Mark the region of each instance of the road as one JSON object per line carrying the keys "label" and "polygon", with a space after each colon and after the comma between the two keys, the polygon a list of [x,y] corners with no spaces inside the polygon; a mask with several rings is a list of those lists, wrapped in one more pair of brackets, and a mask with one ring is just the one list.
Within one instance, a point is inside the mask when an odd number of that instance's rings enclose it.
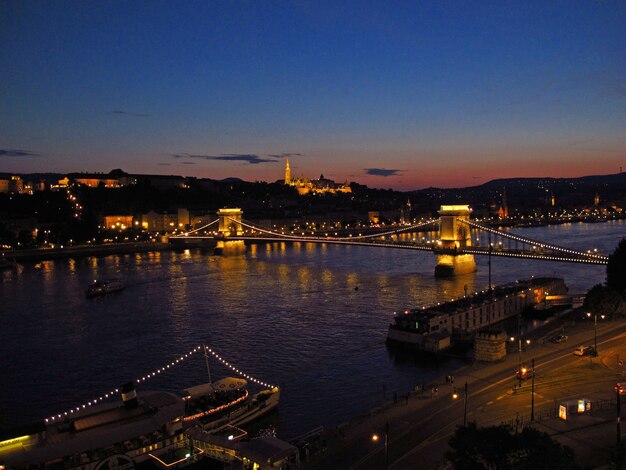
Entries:
{"label": "road", "polygon": [[[474,421],[480,426],[527,421],[531,415],[532,379],[527,379],[519,389],[515,373],[518,367],[518,356],[516,351],[503,362],[489,365],[479,364],[465,367],[454,375],[454,385],[440,383],[437,396],[432,398],[430,393],[412,397],[408,402],[386,407],[381,411],[345,426],[338,434],[337,440],[330,438],[326,451],[307,463],[307,468],[378,469],[385,468],[384,439],[374,443],[371,438],[372,433],[384,434],[385,424],[389,423],[388,444],[388,469],[433,468],[444,459],[448,441],[457,427],[463,423],[464,411],[463,384],[468,382],[467,421]],[[578,345],[594,343],[594,321],[577,321],[575,325],[563,319],[541,337],[534,337],[530,347],[523,352],[522,363],[530,365],[531,358],[535,359],[534,408],[536,420],[544,413],[553,411],[558,403],[576,399],[607,400],[613,397],[615,383],[626,380],[625,369],[619,365],[619,357],[626,359],[626,321],[599,322],[597,332],[598,358],[574,356],[573,351]],[[546,341],[551,335],[563,332],[569,336],[568,341],[556,344]],[[456,390],[461,396],[453,400],[452,393]]]}

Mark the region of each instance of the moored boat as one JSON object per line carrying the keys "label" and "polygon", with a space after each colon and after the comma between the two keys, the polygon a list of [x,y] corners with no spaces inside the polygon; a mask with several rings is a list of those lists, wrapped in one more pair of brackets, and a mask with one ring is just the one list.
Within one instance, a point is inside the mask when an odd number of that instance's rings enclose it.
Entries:
{"label": "moored boat", "polygon": [[124,285],[121,279],[109,279],[107,280],[94,280],[92,284],[87,287],[86,293],[87,297],[93,297],[123,290],[124,289]]}
{"label": "moored boat", "polygon": [[135,464],[150,461],[168,468],[184,466],[201,458],[203,451],[190,445],[186,432],[194,428],[200,428],[211,434],[221,431],[228,426],[243,425],[266,414],[278,405],[279,392],[278,388],[260,391],[251,398],[245,387],[246,380],[230,377],[218,381],[189,388],[181,395],[163,391],[149,391],[137,393],[132,382],[127,384],[121,390],[122,402],[101,403],[72,413],[53,422],[40,423],[13,435],[0,437],[0,468],[15,469],[49,468],[54,463],[54,468],[65,469],[98,470],[110,468],[134,468]]}

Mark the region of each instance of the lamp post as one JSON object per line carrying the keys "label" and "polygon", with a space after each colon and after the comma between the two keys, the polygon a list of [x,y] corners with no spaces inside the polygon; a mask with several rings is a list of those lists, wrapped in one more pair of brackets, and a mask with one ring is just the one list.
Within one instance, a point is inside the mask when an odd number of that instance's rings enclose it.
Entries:
{"label": "lamp post", "polygon": [[[385,470],[388,470],[388,449],[389,431],[389,427],[388,420],[385,424],[384,444],[385,460]],[[376,442],[380,439],[379,438],[378,434],[373,434],[372,437],[372,441]]]}
{"label": "lamp post", "polygon": [[621,399],[620,392],[621,392],[620,388],[616,386],[615,388],[616,394],[616,416],[617,438],[617,445],[619,446],[621,442]]}
{"label": "lamp post", "polygon": [[521,313],[519,313],[517,318],[518,334],[518,384],[521,389],[522,378],[521,375],[521,354],[522,350],[521,329]]}
{"label": "lamp post", "polygon": [[535,373],[535,359],[533,358],[531,362],[532,383],[531,388],[531,421],[534,421],[534,395]]}
{"label": "lamp post", "polygon": [[467,411],[468,391],[468,384],[469,383],[465,382],[464,389],[464,418],[463,425],[465,428],[467,421]]}
{"label": "lamp post", "polygon": [[[594,351],[595,355],[598,355],[597,346],[597,321],[598,317],[597,313],[594,313]],[[589,311],[586,316],[591,317],[591,313]],[[601,315],[601,319],[603,319],[606,317],[603,315]]]}
{"label": "lamp post", "polygon": [[[469,383],[465,382],[464,389],[464,409],[463,426],[465,427],[467,423],[467,412],[468,390],[468,384]],[[452,395],[452,399],[455,400],[459,398],[459,392],[458,394],[455,388]]]}

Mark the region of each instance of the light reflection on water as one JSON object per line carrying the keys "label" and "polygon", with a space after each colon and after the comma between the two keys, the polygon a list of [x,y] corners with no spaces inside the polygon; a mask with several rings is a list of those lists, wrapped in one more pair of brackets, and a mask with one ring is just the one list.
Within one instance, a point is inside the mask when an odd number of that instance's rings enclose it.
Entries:
{"label": "light reflection on water", "polygon": [[[86,401],[111,388],[156,368],[205,341],[233,364],[252,375],[283,386],[279,418],[279,435],[287,438],[317,425],[339,423],[380,403],[384,383],[389,397],[394,390],[402,393],[459,363],[426,364],[391,356],[383,342],[393,311],[439,302],[487,287],[487,258],[477,258],[478,272],[452,279],[434,279],[435,258],[429,253],[366,247],[279,243],[251,247],[245,257],[218,258],[201,251],[153,253],[43,262],[20,267],[16,273],[3,272],[0,287],[1,322],[0,401],[0,428],[44,417]],[[511,259],[492,257],[493,283],[504,283],[538,274],[563,276],[573,292],[580,292],[605,279],[605,267]],[[578,224],[510,230],[515,233],[569,247],[610,252],[626,233],[624,221],[601,224]],[[166,376],[154,378],[149,387],[177,390],[206,380],[203,358],[197,355]],[[85,287],[95,278],[123,277],[126,287],[125,291],[97,299],[85,299]],[[212,364],[213,377],[228,374],[219,364]]]}

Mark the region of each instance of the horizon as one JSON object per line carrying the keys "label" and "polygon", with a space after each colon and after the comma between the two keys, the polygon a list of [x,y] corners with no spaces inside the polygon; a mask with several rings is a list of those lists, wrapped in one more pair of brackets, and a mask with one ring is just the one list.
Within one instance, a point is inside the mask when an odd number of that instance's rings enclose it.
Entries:
{"label": "horizon", "polygon": [[[256,180],[252,181],[233,176],[229,176],[219,179],[189,175],[168,173],[134,173],[128,172],[120,168],[107,171],[90,172],[84,171],[56,172],[41,172],[37,171],[28,173],[10,172],[0,172],[7,174],[16,174],[21,176],[28,175],[45,175],[49,174],[53,175],[86,174],[93,174],[106,176],[113,171],[121,170],[123,173],[134,176],[165,176],[187,178],[192,178],[213,180],[219,182],[223,182],[229,180],[236,180],[252,184],[258,183],[273,184],[279,183],[282,179],[272,180],[274,181]],[[385,190],[392,189],[399,192],[413,192],[431,189],[439,189],[446,190],[463,189],[480,186],[502,180],[517,180],[536,179],[540,180],[547,179],[574,179],[594,177],[604,177],[620,175],[624,173],[620,166],[620,171],[616,173],[597,174],[590,174],[571,177],[538,177],[518,176],[503,178],[496,178],[474,185],[449,187],[437,186],[428,186],[406,190],[364,185],[358,181],[348,181],[348,183],[355,183],[365,186],[369,189],[378,190]],[[315,177],[310,179],[318,179]]]}
{"label": "horizon", "polygon": [[410,191],[432,187],[449,189],[480,185],[498,178],[570,178],[619,172],[626,154],[626,28],[626,4],[620,1],[559,3],[528,2],[521,5],[487,2],[469,6],[460,2],[373,2],[323,3],[187,2],[183,4],[39,2],[9,1],[1,3],[0,64],[6,74],[0,94],[5,109],[0,118],[0,171],[16,173],[70,173],[75,168],[105,173],[116,167],[135,174],[184,174],[199,178],[273,182],[283,177],[285,159],[290,158],[293,175],[315,179],[321,174],[336,181],[352,181],[369,187]]}

